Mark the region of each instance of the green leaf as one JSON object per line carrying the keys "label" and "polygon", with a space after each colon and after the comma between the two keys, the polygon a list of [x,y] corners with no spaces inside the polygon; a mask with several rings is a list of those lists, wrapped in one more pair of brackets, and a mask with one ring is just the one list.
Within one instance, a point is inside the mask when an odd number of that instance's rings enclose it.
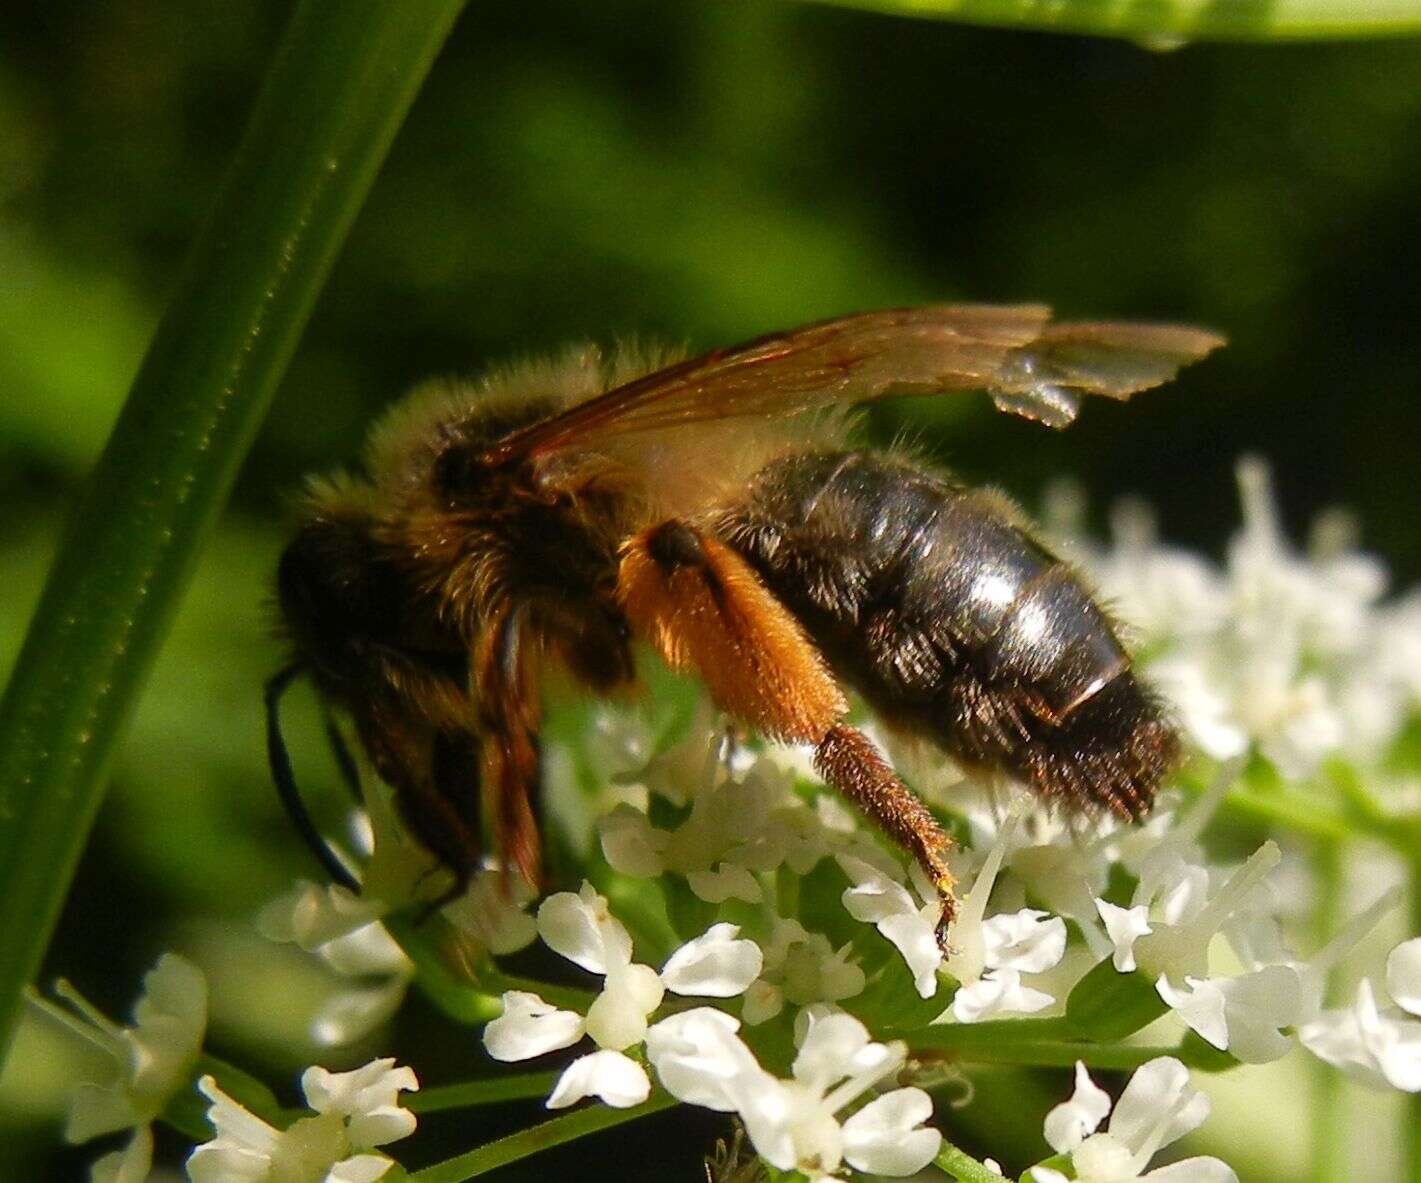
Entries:
{"label": "green leaf", "polygon": [[1071,1028],[1079,1035],[1092,1040],[1109,1041],[1121,1039],[1138,1031],[1164,1014],[1168,1009],[1151,980],[1139,972],[1123,973],[1117,971],[1108,957],[1098,964],[1076,984],[1067,1000],[1066,1019]]}
{"label": "green leaf", "polygon": [[1048,5],[1031,0],[819,0],[836,6],[866,9],[889,14],[950,20],[982,25],[1130,38],[1158,51],[1177,48],[1192,40],[1282,41],[1405,35],[1421,30],[1421,4],[1413,0],[1154,0],[1150,3],[1108,3],[1103,0],[1062,0]]}
{"label": "green leaf", "polygon": [[196,563],[342,241],[396,132],[464,0],[303,0],[291,19],[226,182],[191,251],[125,406],[66,533],[0,710],[0,1051],[7,1047],[23,987],[35,973],[101,798],[110,758]]}

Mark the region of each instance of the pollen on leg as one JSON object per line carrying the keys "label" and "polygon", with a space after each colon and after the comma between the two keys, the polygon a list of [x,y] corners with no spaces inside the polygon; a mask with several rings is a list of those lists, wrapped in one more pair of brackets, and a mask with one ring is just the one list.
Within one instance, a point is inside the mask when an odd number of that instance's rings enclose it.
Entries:
{"label": "pollen on leg", "polygon": [[650,641],[672,668],[698,672],[718,706],[766,735],[784,740],[817,744],[847,709],[847,702],[802,627],[764,586],[757,575],[734,551],[682,522],[669,522],[642,533],[623,546],[617,597],[635,631]]}

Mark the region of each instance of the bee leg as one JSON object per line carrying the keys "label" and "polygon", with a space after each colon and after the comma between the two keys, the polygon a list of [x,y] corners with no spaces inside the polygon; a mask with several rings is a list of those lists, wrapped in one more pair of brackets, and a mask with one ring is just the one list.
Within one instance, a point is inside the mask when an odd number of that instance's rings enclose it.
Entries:
{"label": "bee leg", "polygon": [[329,707],[323,700],[321,705],[325,733],[343,781],[351,793],[357,806],[364,808],[365,800],[358,767],[347,743],[334,716]]}
{"label": "bee leg", "polygon": [[907,788],[860,730],[844,724],[834,724],[815,748],[814,766],[826,780],[850,798],[896,842],[912,854],[927,873],[942,902],[943,912],[937,928],[938,943],[947,952],[947,930],[955,915],[954,879],[944,857],[953,842],[921,800]]}
{"label": "bee leg", "polygon": [[686,523],[671,520],[643,532],[623,545],[617,597],[636,631],[649,639],[672,668],[696,670],[720,708],[770,737],[815,746],[815,765],[828,782],[846,795],[893,840],[914,856],[929,875],[944,905],[938,941],[946,947],[945,933],[955,911],[953,879],[942,856],[952,842],[931,813],[898,778],[862,733],[842,722],[849,705],[816,647],[800,624],[737,552]]}
{"label": "bee leg", "polygon": [[538,735],[541,718],[524,610],[509,604],[494,616],[473,656],[472,678],[479,717],[484,795],[494,827],[495,839],[505,873],[513,866],[535,887],[541,884],[541,841],[534,806],[540,770]]}
{"label": "bee leg", "polygon": [[299,664],[293,664],[280,671],[267,682],[264,692],[268,756],[273,780],[283,805],[298,833],[332,880],[358,894],[359,884],[346,866],[318,831],[302,799],[295,781],[289,754],[281,731],[278,702],[291,683],[305,668]]}

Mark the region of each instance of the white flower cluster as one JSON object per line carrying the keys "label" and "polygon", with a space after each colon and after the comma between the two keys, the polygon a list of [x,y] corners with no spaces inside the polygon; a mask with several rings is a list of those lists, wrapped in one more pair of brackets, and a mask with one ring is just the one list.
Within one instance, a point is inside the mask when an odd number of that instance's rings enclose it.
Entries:
{"label": "white flower cluster", "polygon": [[[1071,1098],[1047,1114],[1044,1130],[1047,1142],[1056,1152],[1069,1155],[1074,1178],[1082,1183],[1133,1183],[1137,1180],[1154,1180],[1158,1183],[1237,1183],[1237,1174],[1220,1159],[1196,1156],[1142,1174],[1155,1152],[1201,1126],[1210,1112],[1210,1099],[1190,1086],[1186,1069],[1176,1058],[1160,1057],[1145,1064],[1135,1073],[1112,1111],[1109,1096],[1093,1082],[1082,1063],[1075,1064],[1076,1088]],[[1029,1172],[1036,1183],[1068,1183],[1068,1176],[1051,1167],[1036,1166]],[[1108,1114],[1110,1119],[1106,1132],[1096,1132]]]}
{"label": "white flower cluster", "polygon": [[1387,572],[1377,560],[1352,548],[1346,520],[1334,514],[1319,521],[1307,554],[1294,551],[1280,529],[1265,464],[1250,458],[1238,466],[1244,525],[1231,544],[1221,569],[1194,554],[1158,544],[1148,512],[1134,504],[1114,516],[1114,546],[1103,551],[1078,536],[1067,521],[1068,547],[1080,555],[1124,620],[1137,631],[1151,680],[1175,706],[1188,737],[1198,749],[1218,759],[1230,759],[1256,747],[1286,779],[1305,779],[1334,754],[1371,767],[1421,703],[1421,592],[1384,606]]}
{"label": "white flower cluster", "polygon": [[[933,1075],[896,1036],[930,1029],[927,1046],[1007,1031],[964,1026],[1021,1016],[1058,1017],[1084,1041],[1078,985],[1144,1000],[1145,1009],[1247,1064],[1275,1060],[1299,1045],[1354,1076],[1380,1086],[1421,1093],[1421,937],[1396,946],[1386,966],[1385,992],[1363,979],[1351,1007],[1324,1009],[1329,975],[1399,903],[1399,890],[1379,891],[1309,958],[1290,952],[1275,876],[1283,851],[1271,840],[1231,867],[1209,859],[1202,839],[1252,757],[1268,761],[1286,781],[1311,777],[1332,756],[1376,765],[1421,701],[1421,598],[1380,608],[1384,579],[1374,562],[1325,537],[1303,558],[1281,540],[1260,466],[1243,465],[1245,525],[1222,569],[1158,545],[1137,516],[1119,516],[1114,548],[1084,554],[1124,617],[1140,628],[1150,676],[1173,701],[1192,745],[1209,756],[1214,781],[1192,800],[1171,788],[1141,826],[1057,816],[960,785],[939,803],[972,838],[951,860],[963,890],[945,957],[936,937],[942,906],[935,888],[816,778],[799,751],[730,748],[706,721],[657,754],[643,719],[603,709],[587,755],[605,789],[569,830],[597,885],[551,895],[531,915],[532,893],[489,864],[442,914],[478,952],[471,965],[540,944],[596,981],[583,990],[519,981],[481,1035],[491,1058],[512,1063],[571,1049],[545,1104],[559,1110],[590,1098],[628,1110],[661,1093],[738,1118],[754,1151],[770,1166],[828,1183],[855,1171],[900,1178],[923,1170],[943,1149],[922,1084]],[[416,971],[381,919],[428,892],[429,864],[376,799],[357,871],[363,893],[303,883],[263,912],[262,931],[314,953],[348,984],[315,1019],[318,1038],[335,1044],[367,1032],[399,1007]],[[392,1164],[379,1148],[415,1127],[397,1094],[417,1087],[413,1072],[385,1059],[344,1075],[311,1068],[302,1080],[311,1113],[282,1130],[236,1105],[209,1076],[201,1083],[217,1135],[192,1154],[193,1180],[378,1179]],[[1078,1063],[1075,1094],[1046,1117],[1045,1138],[1058,1156],[1030,1170],[1035,1181],[1234,1183],[1234,1171],[1214,1157],[1148,1169],[1153,1155],[1204,1122],[1209,1107],[1179,1060],[1161,1056],[1138,1069],[1115,1107]],[[146,1127],[195,1072],[206,1008],[199,973],[165,958],[130,1030],[85,1013],[121,1063],[117,1084],[84,1093],[70,1127],[76,1139],[127,1126],[139,1131],[128,1150],[105,1159],[108,1180],[139,1179],[152,1154]]]}
{"label": "white flower cluster", "polygon": [[374,1148],[408,1136],[416,1127],[416,1116],[399,1106],[399,1093],[419,1088],[412,1068],[396,1068],[394,1059],[382,1059],[350,1072],[332,1073],[320,1067],[307,1068],[300,1083],[312,1113],[279,1130],[242,1107],[219,1088],[212,1076],[201,1077],[198,1088],[211,1102],[206,1114],[217,1136],[194,1149],[186,1168],[192,1183],[281,1183],[310,1180],[322,1183],[372,1183],[386,1174],[394,1161]]}

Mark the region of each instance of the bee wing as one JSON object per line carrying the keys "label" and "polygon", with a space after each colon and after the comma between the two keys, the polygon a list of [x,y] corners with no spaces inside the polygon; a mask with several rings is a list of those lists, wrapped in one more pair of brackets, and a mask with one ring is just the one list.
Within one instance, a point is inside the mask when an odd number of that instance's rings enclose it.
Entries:
{"label": "bee wing", "polygon": [[1184,364],[1200,359],[1224,342],[1213,332],[1184,326],[1117,323],[1050,323],[1050,310],[1042,305],[948,305],[877,311],[823,321],[690,359],[637,379],[505,437],[489,453],[493,460],[546,454],[586,444],[610,434],[643,432],[735,417],[783,417],[817,409],[899,395],[986,389],[1001,409],[1062,428],[1074,419],[1082,393],[1122,398],[1170,379]]}

